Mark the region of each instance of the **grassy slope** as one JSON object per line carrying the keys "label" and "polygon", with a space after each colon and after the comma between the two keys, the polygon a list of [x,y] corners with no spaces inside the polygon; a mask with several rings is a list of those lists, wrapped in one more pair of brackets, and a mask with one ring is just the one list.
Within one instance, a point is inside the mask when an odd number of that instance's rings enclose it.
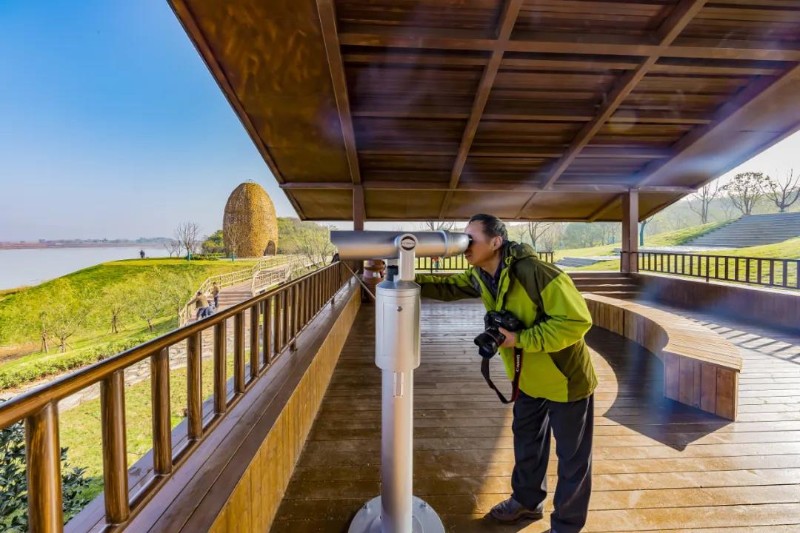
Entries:
{"label": "grassy slope", "polygon": [[[108,316],[107,311],[103,308],[102,295],[104,290],[118,284],[126,284],[134,293],[136,288],[130,285],[154,282],[158,273],[173,272],[184,274],[191,280],[193,286],[198,286],[207,278],[213,275],[250,268],[254,260],[228,261],[187,261],[179,259],[154,259],[150,260],[127,260],[104,263],[60,277],[74,287],[89,290],[89,305],[99,317]],[[70,340],[70,350],[63,354],[52,348],[49,354],[38,352],[3,362],[3,372],[8,373],[64,358],[88,349],[142,336],[153,337],[173,329],[178,324],[175,316],[165,316],[155,322],[155,332],[150,333],[144,322],[129,315],[122,323],[121,331],[117,334],[109,334],[109,325],[99,318]],[[59,295],[54,292],[55,280],[14,293],[0,301],[0,342],[7,346],[25,340],[19,337],[19,326],[15,319],[35,320],[37,309]]]}
{"label": "grassy slope", "polygon": [[[682,244],[716,229],[725,224],[717,222],[654,235],[645,239],[645,246],[674,246]],[[582,257],[602,255],[611,255],[614,249],[620,248],[620,243],[615,243],[610,245],[598,246],[586,248],[570,249],[560,250],[556,251],[556,258],[571,257]]]}

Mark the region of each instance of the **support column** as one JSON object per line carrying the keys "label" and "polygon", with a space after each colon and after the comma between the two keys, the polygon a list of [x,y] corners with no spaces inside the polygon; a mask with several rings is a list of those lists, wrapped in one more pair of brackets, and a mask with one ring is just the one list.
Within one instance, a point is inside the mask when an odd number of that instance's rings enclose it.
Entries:
{"label": "support column", "polygon": [[362,185],[353,185],[353,222],[355,231],[363,231],[364,228],[365,214],[364,193]]}
{"label": "support column", "polygon": [[639,213],[638,190],[634,189],[623,195],[622,202],[623,213],[622,228],[622,245],[621,272],[626,273],[631,273],[638,272],[638,229]]}

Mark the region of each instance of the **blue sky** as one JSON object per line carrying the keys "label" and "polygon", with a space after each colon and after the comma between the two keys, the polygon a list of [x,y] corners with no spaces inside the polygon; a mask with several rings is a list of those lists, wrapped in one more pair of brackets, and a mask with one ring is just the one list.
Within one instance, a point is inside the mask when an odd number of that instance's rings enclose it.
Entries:
{"label": "blue sky", "polygon": [[51,0],[43,2],[0,0],[0,185],[0,240],[63,238],[169,236],[180,221],[197,221],[205,233],[220,228],[226,196],[241,182],[251,178],[266,187],[280,216],[296,215],[195,50],[165,0]]}
{"label": "blue sky", "polygon": [[[109,238],[171,235],[180,221],[197,221],[206,234],[219,228],[227,195],[241,182],[250,178],[263,185],[274,201],[279,216],[297,216],[198,55],[165,0],[0,0],[0,227],[0,241],[46,238]],[[736,170],[776,170],[800,167],[800,133]]]}

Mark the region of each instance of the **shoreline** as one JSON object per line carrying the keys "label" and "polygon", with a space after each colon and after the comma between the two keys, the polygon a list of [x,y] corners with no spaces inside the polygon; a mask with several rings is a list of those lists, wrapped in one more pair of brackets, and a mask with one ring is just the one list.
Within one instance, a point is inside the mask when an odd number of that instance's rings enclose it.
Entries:
{"label": "shoreline", "polygon": [[149,243],[136,243],[132,242],[126,243],[113,242],[103,243],[66,243],[62,244],[48,243],[35,243],[31,242],[19,243],[0,243],[0,250],[50,249],[70,249],[93,248],[149,248],[160,247],[164,244],[159,242]]}

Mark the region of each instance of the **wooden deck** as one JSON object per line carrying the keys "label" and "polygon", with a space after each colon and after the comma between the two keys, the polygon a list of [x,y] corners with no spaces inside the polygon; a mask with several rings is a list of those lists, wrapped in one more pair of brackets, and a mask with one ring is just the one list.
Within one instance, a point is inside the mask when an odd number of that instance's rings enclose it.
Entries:
{"label": "wooden deck", "polygon": [[[594,491],[586,531],[798,531],[800,527],[800,336],[769,337],[769,332],[746,333],[737,327],[708,324],[743,349],[739,420],[734,424],[663,398],[661,363],[655,356],[623,338],[595,329],[588,336],[600,382],[596,397],[596,421],[594,463]],[[508,496],[513,458],[510,409],[501,405],[482,380],[472,339],[482,326],[483,309],[479,303],[442,304],[426,301],[423,305],[422,365],[415,374],[415,494],[430,503],[442,517],[447,531],[547,531],[549,520],[504,527],[484,518],[491,506]],[[360,312],[271,531],[345,531],[354,512],[380,491],[380,379],[373,361],[374,307],[365,306]],[[555,476],[549,476],[550,490],[554,490]],[[499,361],[492,372],[500,377]]]}

